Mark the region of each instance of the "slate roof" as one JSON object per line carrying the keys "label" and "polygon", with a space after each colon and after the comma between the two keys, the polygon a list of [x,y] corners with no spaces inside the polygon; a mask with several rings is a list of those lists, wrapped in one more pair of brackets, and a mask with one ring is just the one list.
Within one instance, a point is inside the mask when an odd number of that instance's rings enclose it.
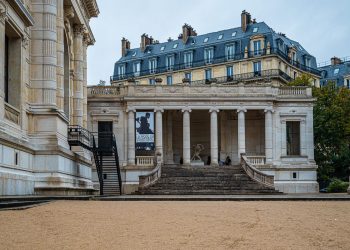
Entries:
{"label": "slate roof", "polygon": [[[344,85],[344,76],[349,75],[350,75],[350,61],[345,61],[347,62],[342,62],[341,64],[331,65],[320,67],[318,68],[321,72],[321,76],[320,85],[323,86],[329,81],[335,81],[339,87]],[[338,69],[338,72],[336,72],[336,69]]]}
{"label": "slate roof", "polygon": [[[156,57],[158,62],[158,67],[165,67],[165,56],[171,54],[179,55],[175,60],[175,64],[179,64],[183,63],[183,56],[179,56],[183,53],[189,50],[195,51],[196,55],[193,56],[193,61],[204,60],[204,48],[212,46],[215,46],[215,50],[214,57],[225,57],[225,45],[235,41],[235,52],[243,54],[246,46],[249,48],[250,38],[251,36],[260,34],[265,36],[265,49],[268,41],[272,48],[281,48],[284,54],[287,56],[288,48],[294,46],[297,51],[297,60],[301,64],[305,64],[305,57],[309,57],[311,64],[311,68],[317,69],[316,59],[311,55],[297,42],[281,34],[277,33],[264,22],[260,22],[258,23],[252,23],[248,25],[246,32],[242,31],[241,27],[234,28],[210,33],[196,36],[189,37],[185,45],[181,39],[179,39],[162,43],[148,45],[143,53],[140,48],[133,48],[127,51],[126,55],[118,60],[115,65],[114,75],[117,75],[117,67],[122,64],[126,64],[137,61],[146,62],[141,65],[141,71],[144,71],[148,69],[148,65],[147,60]],[[126,74],[131,74],[133,69],[131,65],[126,65]],[[220,35],[223,35],[222,39],[218,39]],[[279,47],[278,43],[283,44]],[[177,44],[176,48],[173,46]],[[253,31],[257,28],[256,32]],[[204,41],[208,38],[207,42]]]}

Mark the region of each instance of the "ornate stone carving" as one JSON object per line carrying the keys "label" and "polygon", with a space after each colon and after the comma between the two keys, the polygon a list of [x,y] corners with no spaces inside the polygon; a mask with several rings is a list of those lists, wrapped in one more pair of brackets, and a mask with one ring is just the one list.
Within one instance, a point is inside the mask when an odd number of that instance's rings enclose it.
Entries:
{"label": "ornate stone carving", "polygon": [[73,27],[74,36],[77,37],[81,36],[82,37],[84,36],[86,29],[84,25],[80,24],[75,24]]}
{"label": "ornate stone carving", "polygon": [[8,17],[7,16],[7,9],[5,3],[4,4],[1,0],[0,3],[0,23],[5,24],[5,21],[6,23]]}
{"label": "ornate stone carving", "polygon": [[28,49],[27,48],[29,44],[29,38],[25,36],[22,38],[22,45],[24,49]]}

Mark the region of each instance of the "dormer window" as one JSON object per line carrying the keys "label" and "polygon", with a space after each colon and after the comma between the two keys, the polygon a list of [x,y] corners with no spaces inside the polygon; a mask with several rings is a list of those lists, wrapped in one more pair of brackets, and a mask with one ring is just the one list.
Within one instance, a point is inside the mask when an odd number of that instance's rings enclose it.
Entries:
{"label": "dormer window", "polygon": [[160,50],[163,51],[164,51],[165,47],[166,46],[162,46]]}
{"label": "dormer window", "polygon": [[214,52],[214,48],[206,48],[204,52],[204,57],[205,63],[209,64],[212,63],[213,63]]}
{"label": "dormer window", "polygon": [[133,68],[134,76],[139,76],[140,74],[141,63],[140,62],[136,62],[133,64]]}
{"label": "dormer window", "polygon": [[156,58],[153,58],[149,60],[149,70],[151,74],[157,73],[156,72],[157,66],[157,62]]}
{"label": "dormer window", "polygon": [[235,37],[237,33],[236,31],[232,33],[232,37]]}
{"label": "dormer window", "polygon": [[123,65],[119,65],[118,68],[118,75],[120,79],[124,78],[125,76],[125,67],[126,69],[125,64],[121,64]]}
{"label": "dormer window", "polygon": [[137,52],[135,50],[132,55],[134,58],[136,56]]}
{"label": "dormer window", "polygon": [[179,46],[178,45],[176,42],[173,46],[173,49],[175,49]]}
{"label": "dormer window", "polygon": [[226,45],[226,56],[227,60],[233,60],[235,55],[235,48],[234,44],[228,44],[230,45]]}
{"label": "dormer window", "polygon": [[193,62],[193,52],[192,51],[184,53],[184,63],[186,68],[189,67],[191,67]]}
{"label": "dormer window", "polygon": [[218,40],[221,40],[223,38],[223,34],[221,34],[218,36]]}
{"label": "dormer window", "polygon": [[203,42],[206,43],[207,43],[209,39],[210,38],[206,37]]}
{"label": "dormer window", "polygon": [[170,55],[166,57],[166,66],[167,70],[173,70],[175,58],[174,55]]}
{"label": "dormer window", "polygon": [[262,55],[261,54],[261,42],[259,39],[258,41],[254,41],[253,43],[254,47],[254,56]]}
{"label": "dormer window", "polygon": [[294,52],[292,52],[292,61],[295,62],[296,62],[297,58],[296,57],[296,53]]}
{"label": "dormer window", "polygon": [[258,27],[254,27],[256,28],[253,28],[253,33],[259,32],[258,31]]}
{"label": "dormer window", "polygon": [[305,57],[305,66],[309,68],[311,67],[311,59],[307,57]]}
{"label": "dormer window", "polygon": [[335,68],[337,69],[334,69],[334,75],[337,75],[339,72],[339,68]]}

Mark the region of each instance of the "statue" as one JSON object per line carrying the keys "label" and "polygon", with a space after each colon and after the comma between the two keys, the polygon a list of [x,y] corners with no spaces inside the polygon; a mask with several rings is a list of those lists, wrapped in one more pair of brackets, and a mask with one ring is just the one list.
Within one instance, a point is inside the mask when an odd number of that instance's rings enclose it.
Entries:
{"label": "statue", "polygon": [[194,154],[192,158],[191,157],[191,161],[195,161],[197,160],[201,161],[202,160],[200,156],[200,153],[205,149],[203,145],[201,144],[197,144],[193,146],[194,152]]}

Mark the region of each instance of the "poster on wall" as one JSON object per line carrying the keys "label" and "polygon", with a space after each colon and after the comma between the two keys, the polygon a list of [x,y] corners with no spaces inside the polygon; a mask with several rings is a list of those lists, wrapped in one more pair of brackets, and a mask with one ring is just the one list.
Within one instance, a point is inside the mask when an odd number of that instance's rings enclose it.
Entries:
{"label": "poster on wall", "polygon": [[136,122],[135,126],[136,132],[136,150],[141,151],[153,151],[155,147],[154,134],[154,113],[145,111],[146,112],[136,112],[136,118],[135,122]]}

